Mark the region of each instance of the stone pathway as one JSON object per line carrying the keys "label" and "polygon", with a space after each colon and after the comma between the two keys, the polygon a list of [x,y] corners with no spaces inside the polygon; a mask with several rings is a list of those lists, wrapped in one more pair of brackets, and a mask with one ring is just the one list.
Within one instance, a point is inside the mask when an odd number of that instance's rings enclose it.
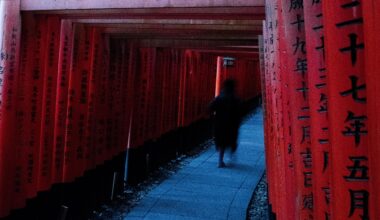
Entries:
{"label": "stone pathway", "polygon": [[262,112],[259,108],[255,113],[244,122],[240,130],[239,143],[239,147],[233,158],[229,158],[229,154],[226,154],[226,168],[217,168],[218,155],[214,147],[208,149],[190,162],[176,173],[164,181],[147,194],[126,216],[124,220],[145,219],[170,219],[187,219],[191,220],[210,219],[246,219],[247,208],[255,188],[260,179],[263,174],[265,167],[265,159],[263,133]]}

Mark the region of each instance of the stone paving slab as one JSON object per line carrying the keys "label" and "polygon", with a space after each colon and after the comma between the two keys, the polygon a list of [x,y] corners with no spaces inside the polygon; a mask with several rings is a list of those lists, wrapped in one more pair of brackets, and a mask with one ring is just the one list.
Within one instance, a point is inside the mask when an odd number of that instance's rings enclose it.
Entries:
{"label": "stone paving slab", "polygon": [[174,220],[180,219],[189,220],[221,219],[226,220],[232,219],[237,220],[246,218],[246,211],[253,192],[261,177],[265,168],[265,159],[263,133],[262,111],[259,109],[257,112],[244,122],[240,130],[238,150],[231,159],[227,152],[225,160],[227,168],[217,168],[218,156],[215,147],[211,147],[197,157],[191,159],[188,164],[152,190],[140,201],[138,205],[131,210],[125,218],[125,220],[157,219]]}

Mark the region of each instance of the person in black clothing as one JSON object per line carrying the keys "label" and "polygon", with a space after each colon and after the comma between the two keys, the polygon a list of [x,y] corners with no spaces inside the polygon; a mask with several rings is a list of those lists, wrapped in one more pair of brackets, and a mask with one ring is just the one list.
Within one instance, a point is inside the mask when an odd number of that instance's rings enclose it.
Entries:
{"label": "person in black clothing", "polygon": [[231,148],[231,153],[235,152],[237,148],[237,144],[238,132],[240,126],[241,120],[240,100],[235,94],[235,80],[229,79],[224,82],[223,87],[221,94],[214,99],[210,104],[209,108],[214,117],[214,131],[215,141],[216,147],[219,152],[219,160],[218,167],[225,167],[225,164],[223,160],[224,156],[224,153],[227,148]]}

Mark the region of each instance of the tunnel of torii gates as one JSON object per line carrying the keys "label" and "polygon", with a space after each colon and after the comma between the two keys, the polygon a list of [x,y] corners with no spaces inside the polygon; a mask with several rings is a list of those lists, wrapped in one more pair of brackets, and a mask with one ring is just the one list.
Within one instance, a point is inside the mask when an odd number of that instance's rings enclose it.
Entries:
{"label": "tunnel of torii gates", "polygon": [[0,62],[1,95],[0,122],[0,218],[9,215],[10,211],[24,207],[27,200],[36,196],[38,192],[49,190],[53,184],[72,182],[87,170],[93,169],[116,155],[135,148],[172,130],[187,126],[193,122],[207,117],[207,103],[219,93],[222,80],[235,77],[239,86],[238,93],[245,101],[263,95],[266,156],[269,199],[272,215],[278,219],[380,219],[380,171],[375,159],[380,158],[380,136],[379,119],[380,99],[375,97],[379,92],[380,74],[375,72],[380,59],[376,51],[380,51],[380,27],[374,23],[379,20],[380,0],[245,0],[200,0],[186,1],[155,0],[137,1],[61,0],[0,0],[1,57]]}

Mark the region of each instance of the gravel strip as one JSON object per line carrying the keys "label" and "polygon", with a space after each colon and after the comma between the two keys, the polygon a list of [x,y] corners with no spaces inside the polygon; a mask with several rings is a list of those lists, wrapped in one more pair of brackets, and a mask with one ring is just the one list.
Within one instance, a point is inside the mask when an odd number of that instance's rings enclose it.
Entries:
{"label": "gravel strip", "polygon": [[267,188],[267,184],[266,173],[264,173],[259,183],[256,187],[249,205],[247,213],[247,220],[269,220],[268,213],[268,205]]}

